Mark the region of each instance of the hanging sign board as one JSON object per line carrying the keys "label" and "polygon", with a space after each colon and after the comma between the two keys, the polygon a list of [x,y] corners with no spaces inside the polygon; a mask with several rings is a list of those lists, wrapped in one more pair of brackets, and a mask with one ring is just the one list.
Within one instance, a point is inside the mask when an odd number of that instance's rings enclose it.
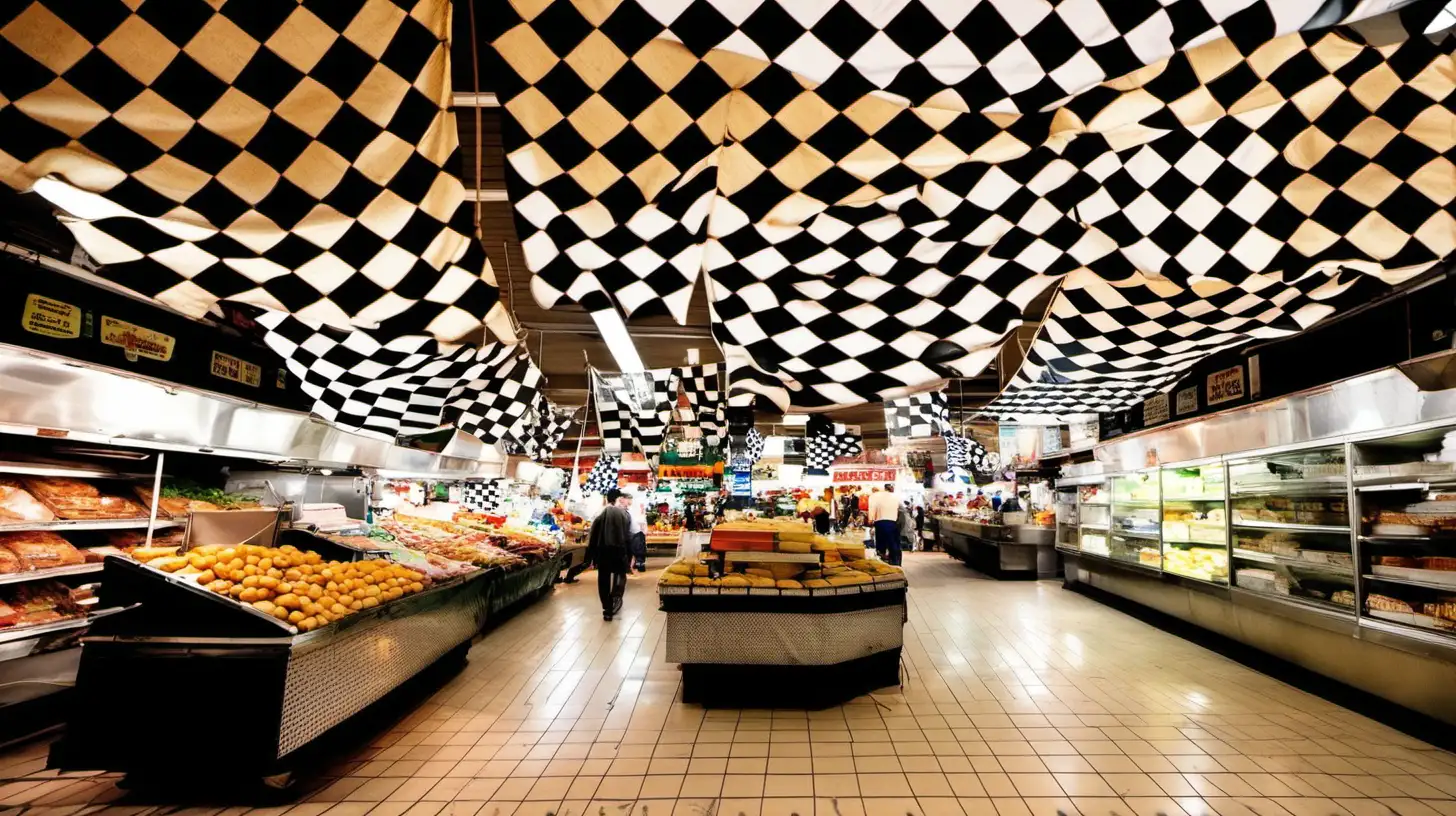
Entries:
{"label": "hanging sign board", "polygon": [[1210,406],[1240,399],[1245,396],[1243,371],[1243,366],[1239,365],[1209,374],[1206,381],[1206,403]]}
{"label": "hanging sign board", "polygon": [[751,470],[735,470],[732,475],[731,488],[732,495],[736,497],[752,497],[752,483]]}
{"label": "hanging sign board", "polygon": [[1169,405],[1169,395],[1165,393],[1160,393],[1147,398],[1143,404],[1143,425],[1147,427],[1166,422],[1170,418]]}
{"label": "hanging sign board", "polygon": [[1176,413],[1180,416],[1196,412],[1198,407],[1197,392],[1196,385],[1176,392]]}
{"label": "hanging sign board", "polygon": [[892,483],[897,480],[898,468],[872,467],[853,467],[851,468],[836,468],[832,470],[831,477],[833,483]]}

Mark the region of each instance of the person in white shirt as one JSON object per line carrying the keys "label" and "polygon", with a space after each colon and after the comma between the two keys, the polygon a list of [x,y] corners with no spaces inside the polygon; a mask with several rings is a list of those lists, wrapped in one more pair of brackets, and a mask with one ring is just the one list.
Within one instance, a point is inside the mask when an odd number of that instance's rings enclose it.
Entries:
{"label": "person in white shirt", "polygon": [[868,518],[874,530],[875,549],[888,564],[901,565],[901,548],[898,524],[900,504],[894,493],[894,485],[886,483],[882,491],[877,491],[869,497]]}
{"label": "person in white shirt", "polygon": [[623,499],[630,518],[630,550],[632,557],[632,568],[639,572],[646,572],[646,548],[645,533],[647,525],[643,500],[640,496],[624,494]]}

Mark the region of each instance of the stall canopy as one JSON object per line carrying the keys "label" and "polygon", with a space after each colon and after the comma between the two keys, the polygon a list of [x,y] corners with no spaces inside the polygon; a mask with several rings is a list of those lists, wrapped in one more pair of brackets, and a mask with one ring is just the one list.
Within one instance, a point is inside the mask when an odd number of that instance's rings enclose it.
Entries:
{"label": "stall canopy", "polygon": [[1044,291],[1058,289],[1031,356],[994,410],[1058,414],[1121,408],[1219,347],[1300,330],[1374,289],[1405,281],[1449,255],[1453,247],[1453,36],[1422,33],[1443,2],[1333,3],[1317,0],[1032,3],[1028,2],[627,2],[492,3],[482,25],[506,67],[498,92],[505,110],[509,186],[538,301],[684,317],[692,290],[702,276],[735,400],[759,393],[782,407],[820,408],[900,397],[982,369]]}

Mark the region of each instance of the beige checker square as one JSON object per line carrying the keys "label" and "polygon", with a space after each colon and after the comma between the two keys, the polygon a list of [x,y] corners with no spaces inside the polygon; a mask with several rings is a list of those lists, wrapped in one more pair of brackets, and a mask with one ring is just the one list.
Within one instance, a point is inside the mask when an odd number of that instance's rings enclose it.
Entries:
{"label": "beige checker square", "polygon": [[660,96],[633,120],[632,124],[642,137],[659,150],[664,148],[680,135],[683,130],[694,124],[693,119],[676,104],[669,96]]}
{"label": "beige checker square", "polygon": [[217,174],[218,181],[249,204],[255,205],[272,191],[280,177],[279,172],[247,151],[242,151]]}
{"label": "beige checker square", "polygon": [[655,39],[646,44],[632,56],[632,62],[663,91],[670,91],[699,64],[699,59],[679,43]]}
{"label": "beige checker square", "polygon": [[608,143],[630,124],[614,106],[598,94],[594,94],[588,98],[575,110],[567,118],[580,136],[589,144],[599,149]]}
{"label": "beige checker square", "polygon": [[224,15],[218,14],[211,17],[183,48],[184,52],[222,81],[232,83],[262,45]]}
{"label": "beige checker square", "polygon": [[343,36],[376,59],[381,58],[406,15],[405,11],[389,0],[367,0],[343,32]]}
{"label": "beige checker square", "polygon": [[283,172],[283,176],[298,187],[316,198],[322,199],[332,191],[349,168],[349,163],[335,151],[319,142],[311,142],[296,160]]}
{"label": "beige checker square", "polygon": [[645,200],[652,201],[665,188],[676,180],[681,173],[662,154],[655,154],[628,173],[628,176],[643,194]]}
{"label": "beige checker square", "polygon": [[382,63],[376,63],[364,80],[349,98],[349,104],[370,120],[381,127],[387,126],[407,94],[411,92],[411,84]]}
{"label": "beige checker square", "polygon": [[[548,98],[534,87],[530,87],[504,104],[506,110],[528,135],[532,139],[538,138],[561,121],[565,117]],[[658,97],[653,106],[659,105],[666,101],[666,97]],[[682,114],[683,119],[690,122],[686,115]]]}
{"label": "beige checker square", "polygon": [[163,155],[145,168],[133,173],[133,177],[151,189],[168,198],[179,203],[185,202],[204,187],[212,179],[207,173],[170,155]]}
{"label": "beige checker square", "polygon": [[1406,182],[1438,204],[1448,206],[1456,197],[1456,165],[1443,156],[1438,156],[1419,169]]}
{"label": "beige checker square", "polygon": [[1367,164],[1361,168],[1340,187],[1342,192],[1364,205],[1373,208],[1377,207],[1393,192],[1400,187],[1402,182],[1384,168],[1374,164]]}
{"label": "beige checker square", "polygon": [[537,83],[559,63],[560,59],[528,24],[522,23],[509,30],[495,41],[494,45],[502,58],[528,85]]}
{"label": "beige checker square", "polygon": [[331,90],[310,77],[305,77],[273,108],[276,113],[291,124],[313,137],[317,137],[343,105],[343,101]]}
{"label": "beige checker square", "polygon": [[1447,108],[1439,106],[1431,106],[1426,108],[1411,121],[1403,130],[1405,134],[1439,153],[1450,153],[1456,146],[1456,113]]}
{"label": "beige checker square", "polygon": [[624,173],[601,153],[595,151],[570,171],[570,176],[589,194],[594,196],[599,195],[623,177]]}
{"label": "beige checker square", "polygon": [[[18,110],[39,121],[44,121],[72,138],[78,138],[109,117],[108,111],[62,79],[58,77],[45,86],[17,100],[14,104]],[[0,100],[1,108],[4,100]]]}
{"label": "beige checker square", "polygon": [[30,3],[28,7],[13,18],[4,28],[0,28],[0,36],[56,74],[62,74],[89,53],[93,45],[39,1]]}
{"label": "beige checker square", "polygon": [[778,124],[795,137],[801,140],[807,140],[837,115],[837,110],[831,106],[819,95],[810,91],[806,91],[801,93],[779,110],[774,116]]}
{"label": "beige checker square", "polygon": [[99,44],[98,48],[140,82],[147,85],[154,81],[179,53],[180,48],[140,17],[131,14]]}
{"label": "beige checker square", "polygon": [[266,42],[266,46],[278,56],[300,71],[307,73],[318,63],[340,35],[304,6],[298,6]]}
{"label": "beige checker square", "polygon": [[1374,111],[1379,109],[1403,84],[1400,78],[1388,64],[1382,62],[1376,65],[1349,85],[1350,94],[1369,110]]}
{"label": "beige checker square", "polygon": [[394,134],[386,131],[378,134],[353,162],[353,167],[367,178],[382,186],[387,184],[415,152],[413,146]]}
{"label": "beige checker square", "polygon": [[247,145],[266,122],[271,112],[267,107],[235,88],[228,88],[221,97],[198,121],[203,127],[240,147]]}
{"label": "beige checker square", "polygon": [[577,74],[588,87],[598,91],[609,82],[629,59],[605,34],[598,30],[593,30],[563,59]]}

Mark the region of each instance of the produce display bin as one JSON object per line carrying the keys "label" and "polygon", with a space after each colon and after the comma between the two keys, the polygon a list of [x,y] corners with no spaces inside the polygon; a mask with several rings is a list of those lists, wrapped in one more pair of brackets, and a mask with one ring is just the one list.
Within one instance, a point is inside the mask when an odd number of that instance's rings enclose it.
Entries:
{"label": "produce display bin", "polygon": [[[491,585],[499,581],[499,571],[481,570],[365,611],[312,631],[295,635],[287,624],[184,580],[115,557],[106,559],[101,603],[129,609],[96,621],[83,644],[71,715],[64,738],[52,747],[51,768],[151,773],[205,757],[234,776],[271,776],[292,770],[290,760],[304,747],[456,649],[465,649],[487,619]],[[166,723],[169,714],[187,719],[193,714],[208,718],[212,725]],[[139,689],[153,696],[137,699]]]}
{"label": "produce display bin", "polygon": [[660,586],[660,606],[666,614],[666,660],[682,664],[684,701],[711,705],[830,706],[883,687],[898,685],[904,623],[907,619],[907,587],[903,580],[815,589],[788,590],[682,587]]}

